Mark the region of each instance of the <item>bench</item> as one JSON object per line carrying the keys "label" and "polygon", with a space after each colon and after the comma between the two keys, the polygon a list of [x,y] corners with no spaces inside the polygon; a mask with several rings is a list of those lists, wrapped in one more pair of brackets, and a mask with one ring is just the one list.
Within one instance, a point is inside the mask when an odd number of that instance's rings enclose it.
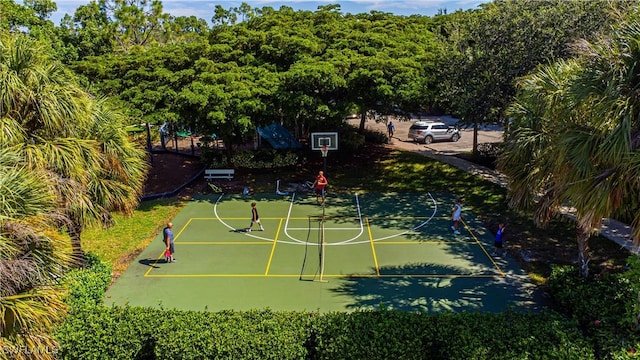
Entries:
{"label": "bench", "polygon": [[233,169],[207,169],[206,168],[204,177],[206,180],[219,179],[225,179],[230,180],[233,178],[235,170]]}

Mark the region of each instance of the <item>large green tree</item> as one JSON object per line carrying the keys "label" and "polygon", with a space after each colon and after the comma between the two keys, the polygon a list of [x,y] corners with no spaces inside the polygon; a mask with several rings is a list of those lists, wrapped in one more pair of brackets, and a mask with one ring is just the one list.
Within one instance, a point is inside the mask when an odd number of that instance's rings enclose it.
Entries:
{"label": "large green tree", "polygon": [[640,22],[634,21],[616,30],[612,36],[593,43],[584,41],[576,47],[581,56],[575,60],[560,62],[543,68],[522,80],[521,90],[510,112],[515,121],[513,130],[508,139],[506,148],[499,161],[500,167],[510,178],[510,205],[517,207],[533,207],[536,221],[541,224],[546,223],[566,205],[575,208],[577,231],[578,255],[581,276],[588,277],[589,263],[589,236],[602,227],[602,219],[617,214],[622,214],[632,221],[634,241],[636,245],[640,242],[640,160],[640,49]]}
{"label": "large green tree", "polygon": [[34,170],[27,166],[19,154],[11,151],[4,146],[9,142],[8,138],[16,135],[17,128],[9,129],[3,127],[0,137],[0,201],[0,350],[0,359],[53,359],[57,343],[51,335],[54,328],[65,317],[67,308],[63,300],[66,292],[58,285],[59,278],[72,264],[69,238],[57,230],[57,225],[67,221],[63,214],[59,212],[57,199],[51,174],[44,170]]}
{"label": "large green tree", "polygon": [[447,15],[438,21],[440,33],[448,40],[450,51],[446,60],[442,64],[439,103],[445,110],[459,116],[463,122],[474,127],[474,152],[477,147],[477,130],[479,125],[487,123],[499,123],[506,125],[505,109],[514,98],[516,92],[515,79],[531,72],[540,64],[548,64],[558,59],[571,57],[570,44],[581,38],[592,39],[599,34],[607,31],[616,20],[615,11],[624,11],[634,2],[626,1],[609,2],[584,0],[567,1],[561,0],[530,1],[500,0],[482,5],[482,9]]}
{"label": "large green tree", "polygon": [[144,152],[129,140],[124,129],[122,115],[110,108],[104,100],[98,100],[82,89],[77,83],[74,75],[59,63],[51,59],[44,44],[33,41],[22,35],[0,36],[0,99],[1,133],[12,134],[3,138],[3,147],[16,152],[28,167],[36,171],[47,171],[52,174],[58,196],[58,206],[71,221],[61,224],[71,236],[75,254],[79,259],[83,258],[81,235],[83,227],[92,222],[110,223],[110,211],[131,212],[137,206],[146,174],[147,165]]}

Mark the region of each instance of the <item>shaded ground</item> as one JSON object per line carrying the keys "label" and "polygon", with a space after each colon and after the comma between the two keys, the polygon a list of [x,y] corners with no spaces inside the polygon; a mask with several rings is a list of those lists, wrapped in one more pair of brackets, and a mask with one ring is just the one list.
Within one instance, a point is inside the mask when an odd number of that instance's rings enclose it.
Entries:
{"label": "shaded ground", "polygon": [[198,173],[202,167],[199,160],[195,158],[171,153],[162,153],[160,154],[153,154],[153,158],[144,191],[144,195],[158,194],[172,191],[177,188]]}

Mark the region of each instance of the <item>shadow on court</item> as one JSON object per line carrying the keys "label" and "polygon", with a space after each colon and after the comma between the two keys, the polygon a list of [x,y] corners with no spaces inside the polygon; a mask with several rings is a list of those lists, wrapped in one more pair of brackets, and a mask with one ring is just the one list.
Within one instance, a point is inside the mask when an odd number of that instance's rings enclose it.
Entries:
{"label": "shadow on court", "polygon": [[548,304],[542,292],[527,281],[526,276],[518,279],[511,275],[510,279],[500,278],[448,277],[419,277],[403,276],[404,274],[443,273],[454,273],[457,269],[419,265],[410,265],[401,267],[380,269],[386,274],[398,273],[398,277],[371,278],[353,277],[345,279],[334,291],[355,300],[348,306],[349,310],[383,308],[410,311],[419,311],[430,313],[474,311],[489,312],[500,312],[511,308],[522,311],[538,311]]}
{"label": "shadow on court", "polygon": [[157,265],[164,263],[164,261],[162,260],[146,258],[138,261],[139,264],[153,268],[159,268],[159,266]]}

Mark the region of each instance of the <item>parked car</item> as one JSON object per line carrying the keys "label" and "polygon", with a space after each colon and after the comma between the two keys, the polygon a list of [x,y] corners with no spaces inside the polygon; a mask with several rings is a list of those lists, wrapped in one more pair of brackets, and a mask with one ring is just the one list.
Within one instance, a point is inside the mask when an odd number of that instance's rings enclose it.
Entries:
{"label": "parked car", "polygon": [[461,135],[460,131],[453,126],[449,126],[441,122],[435,122],[417,121],[410,127],[408,137],[415,142],[420,142],[425,144],[429,144],[434,141],[439,141],[443,140],[456,142],[460,139]]}

